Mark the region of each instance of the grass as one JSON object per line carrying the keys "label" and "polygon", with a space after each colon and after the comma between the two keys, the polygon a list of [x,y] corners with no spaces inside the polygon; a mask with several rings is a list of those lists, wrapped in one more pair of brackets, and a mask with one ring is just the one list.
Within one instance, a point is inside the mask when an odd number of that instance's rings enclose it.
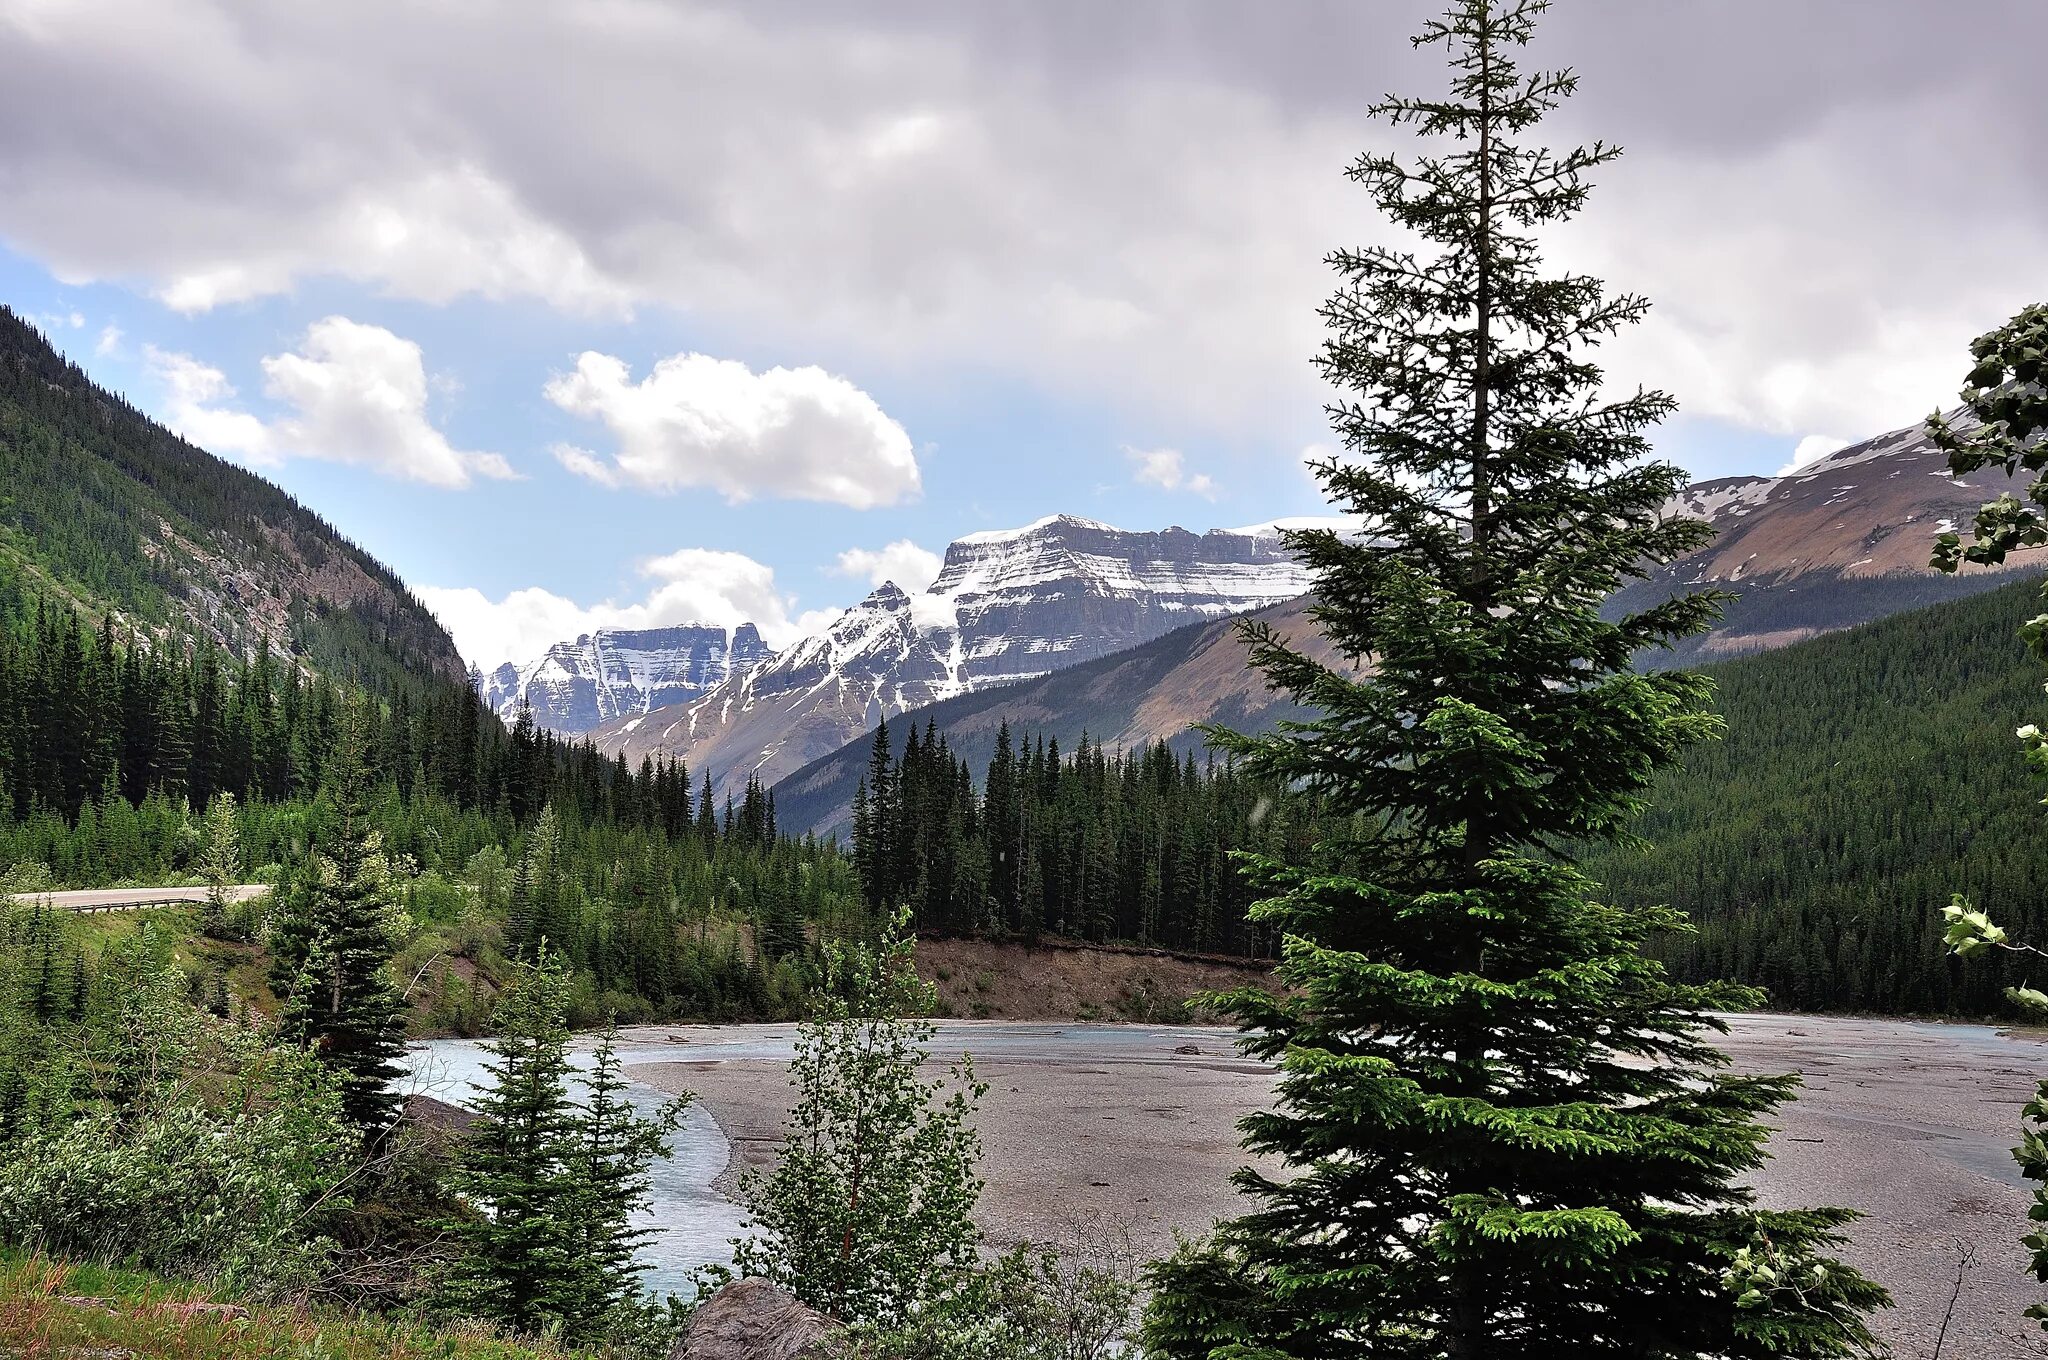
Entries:
{"label": "grass", "polygon": [[202,1289],[119,1268],[61,1262],[18,1252],[0,1253],[0,1356],[8,1360],[307,1360],[567,1360],[576,1354],[544,1345],[511,1342],[475,1328],[442,1329],[411,1321],[371,1317],[315,1308],[250,1306],[246,1318],[193,1312],[178,1305],[210,1301]]}

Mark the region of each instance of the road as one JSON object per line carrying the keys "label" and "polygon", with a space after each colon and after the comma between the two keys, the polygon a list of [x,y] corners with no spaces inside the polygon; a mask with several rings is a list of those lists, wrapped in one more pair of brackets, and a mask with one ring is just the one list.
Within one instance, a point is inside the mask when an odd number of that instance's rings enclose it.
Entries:
{"label": "road", "polygon": [[[26,902],[44,901],[62,909],[85,912],[120,910],[175,903],[194,903],[206,900],[208,890],[204,887],[143,887],[61,891],[20,894],[15,900]],[[231,901],[245,901],[270,892],[269,885],[259,884],[230,885],[227,891]]]}

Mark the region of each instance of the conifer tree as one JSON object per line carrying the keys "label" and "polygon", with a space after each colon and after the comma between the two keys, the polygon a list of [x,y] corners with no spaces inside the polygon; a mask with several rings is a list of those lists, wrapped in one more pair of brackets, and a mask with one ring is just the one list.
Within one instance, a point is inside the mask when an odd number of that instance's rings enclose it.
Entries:
{"label": "conifer tree", "polygon": [[292,932],[304,940],[304,959],[293,982],[285,1011],[286,1031],[308,1044],[340,1080],[343,1113],[374,1148],[393,1126],[401,1098],[391,1083],[402,1072],[403,1034],[401,1000],[389,974],[393,948],[384,919],[383,865],[370,806],[372,772],[365,763],[367,724],[362,702],[352,703],[341,719],[332,765],[333,823],[301,900],[309,919]]}
{"label": "conifer tree", "polygon": [[242,857],[235,799],[231,793],[216,793],[208,807],[202,829],[201,872],[206,881],[207,894],[202,913],[202,928],[208,935],[219,936],[225,934],[227,910],[230,904],[229,889],[241,875]]}
{"label": "conifer tree", "polygon": [[678,1126],[688,1098],[667,1101],[652,1117],[642,1115],[629,1100],[612,1027],[600,1039],[580,1104],[574,1098],[575,1079],[566,1016],[570,983],[560,954],[543,940],[499,1000],[493,1015],[498,1033],[486,1045],[491,1086],[480,1098],[455,1179],[457,1191],[476,1212],[447,1225],[461,1250],[442,1287],[444,1305],[527,1334],[554,1325],[570,1340],[587,1341],[614,1331],[641,1297],[636,1249],[652,1232],[633,1223],[648,1202],[650,1165],[668,1152],[666,1138]]}
{"label": "conifer tree", "polygon": [[444,1302],[460,1312],[497,1321],[521,1333],[534,1333],[545,1323],[564,1319],[563,1293],[571,1283],[573,1188],[567,1165],[575,1152],[568,1097],[567,979],[558,957],[543,940],[498,1000],[493,1015],[497,1033],[486,1045],[491,1086],[479,1096],[454,1182],[457,1192],[478,1212],[448,1225],[461,1250],[443,1286]]}
{"label": "conifer tree", "polygon": [[1360,829],[1324,839],[1306,862],[1251,857],[1269,892],[1254,919],[1284,933],[1283,996],[1234,995],[1247,1050],[1280,1065],[1275,1108],[1244,1120],[1247,1148],[1282,1161],[1287,1174],[1238,1173],[1251,1210],[1157,1270],[1146,1339],[1159,1356],[1464,1359],[1832,1356],[1860,1350],[1882,1290],[1823,1255],[1853,1215],[1841,1210],[1759,1211],[1741,1181],[1764,1160],[1765,1116],[1793,1095],[1795,1078],[1732,1076],[1704,1033],[1759,997],[1740,987],[1676,985],[1638,951],[1646,936],[1683,926],[1675,912],[1606,906],[1572,863],[1579,846],[1620,837],[1655,772],[1716,730],[1701,677],[1631,669],[1635,654],[1706,627],[1717,602],[1687,594],[1615,621],[1600,606],[1626,580],[1703,544],[1708,526],[1663,512],[1683,473],[1651,459],[1644,431],[1673,408],[1660,392],[1607,395],[1588,350],[1646,308],[1589,277],[1543,272],[1534,239],[1582,207],[1588,172],[1618,154],[1605,143],[1557,154],[1516,141],[1574,89],[1574,77],[1515,70],[1543,0],[1459,0],[1416,41],[1445,49],[1453,77],[1444,97],[1385,100],[1374,114],[1437,141],[1411,163],[1368,152],[1348,172],[1418,246],[1338,250],[1320,369],[1338,393],[1329,413],[1346,452],[1315,465],[1330,499],[1363,522],[1363,533],[1294,532],[1289,544],[1314,572],[1318,626],[1358,668],[1320,664],[1262,625],[1246,626],[1254,664],[1316,714],[1269,737],[1214,734],[1250,770],[1306,788]]}
{"label": "conifer tree", "polygon": [[564,1311],[571,1336],[594,1336],[640,1298],[640,1278],[646,1266],[635,1253],[656,1230],[636,1225],[635,1218],[649,1203],[649,1167],[668,1152],[667,1137],[678,1128],[691,1097],[684,1096],[665,1103],[651,1118],[643,1116],[630,1101],[617,1050],[616,1024],[608,1026],[595,1049],[583,1100],[570,1119],[567,1212],[572,1268]]}

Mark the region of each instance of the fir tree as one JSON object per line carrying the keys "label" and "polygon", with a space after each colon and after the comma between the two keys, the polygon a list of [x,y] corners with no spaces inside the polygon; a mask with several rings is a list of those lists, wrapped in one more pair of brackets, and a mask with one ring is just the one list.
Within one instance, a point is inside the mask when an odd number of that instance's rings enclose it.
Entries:
{"label": "fir tree", "polygon": [[668,1152],[667,1136],[678,1128],[691,1097],[685,1096],[665,1103],[651,1118],[643,1116],[629,1100],[617,1050],[616,1024],[607,1027],[595,1050],[582,1104],[571,1115],[569,1134],[567,1217],[571,1270],[563,1310],[570,1336],[595,1336],[641,1298],[640,1277],[645,1268],[635,1252],[656,1230],[635,1225],[635,1217],[649,1205],[649,1167]]}
{"label": "fir tree", "polygon": [[634,1218],[649,1203],[649,1166],[668,1152],[666,1137],[678,1126],[688,1098],[667,1101],[650,1119],[630,1103],[612,1028],[599,1041],[582,1104],[573,1100],[574,1075],[566,1016],[570,984],[559,953],[542,940],[531,963],[523,964],[493,1011],[498,1034],[486,1044],[492,1086],[475,1103],[477,1118],[464,1145],[454,1184],[473,1213],[448,1225],[460,1251],[443,1285],[443,1302],[457,1311],[492,1320],[524,1334],[554,1326],[574,1342],[591,1340],[621,1329],[642,1299],[636,1249],[653,1231],[635,1226]]}
{"label": "fir tree", "polygon": [[1683,473],[1649,458],[1644,431],[1673,407],[1661,393],[1605,397],[1588,349],[1645,310],[1589,277],[1543,274],[1533,238],[1582,206],[1588,172],[1617,154],[1603,143],[1557,155],[1513,142],[1574,89],[1570,73],[1519,75],[1510,57],[1529,39],[1543,0],[1460,0],[1417,41],[1447,49],[1453,86],[1441,99],[1388,99],[1373,112],[1445,143],[1410,164],[1367,153],[1349,172],[1423,249],[1339,250],[1321,371],[1339,393],[1330,416],[1347,452],[1315,466],[1325,489],[1365,532],[1294,532],[1289,543],[1315,574],[1317,624],[1347,659],[1373,659],[1371,673],[1321,664],[1258,624],[1245,629],[1257,667],[1319,716],[1263,738],[1214,733],[1250,770],[1315,791],[1361,824],[1300,862],[1251,857],[1269,892],[1253,919],[1284,933],[1283,996],[1234,995],[1247,1051],[1280,1064],[1276,1108],[1245,1119],[1246,1144],[1292,1174],[1238,1173],[1254,1208],[1157,1270],[1147,1341],[1160,1356],[1514,1360],[1518,1357],[1774,1357],[1848,1355],[1870,1342],[1863,1317],[1884,1292],[1823,1254],[1853,1215],[1841,1210],[1759,1211],[1741,1181],[1764,1160],[1765,1116],[1793,1095],[1795,1078],[1733,1076],[1702,1033],[1759,997],[1739,987],[1674,985],[1638,948],[1649,935],[1683,925],[1674,912],[1605,906],[1571,861],[1581,845],[1620,837],[1655,772],[1716,729],[1699,676],[1632,671],[1634,654],[1704,628],[1717,602],[1692,594],[1610,622],[1599,607],[1626,580],[1703,544],[1707,526],[1663,514]]}
{"label": "fir tree", "polygon": [[395,1122],[401,1098],[391,1084],[402,1071],[403,1035],[401,1001],[389,973],[392,945],[384,918],[383,864],[369,803],[372,774],[365,762],[367,722],[362,703],[352,704],[342,719],[331,769],[334,801],[332,826],[306,887],[304,906],[309,918],[295,933],[303,939],[304,959],[293,982],[284,1017],[288,1032],[308,1044],[340,1080],[343,1113],[374,1147]]}
{"label": "fir tree", "polygon": [[475,1212],[448,1225],[460,1252],[443,1286],[444,1302],[460,1312],[497,1321],[521,1333],[534,1333],[545,1323],[564,1320],[564,1292],[572,1290],[572,1217],[576,1206],[568,1164],[575,1151],[568,1098],[567,977],[544,940],[499,998],[493,1017],[497,1032],[486,1044],[491,1085],[474,1103],[475,1120],[465,1141],[453,1184]]}

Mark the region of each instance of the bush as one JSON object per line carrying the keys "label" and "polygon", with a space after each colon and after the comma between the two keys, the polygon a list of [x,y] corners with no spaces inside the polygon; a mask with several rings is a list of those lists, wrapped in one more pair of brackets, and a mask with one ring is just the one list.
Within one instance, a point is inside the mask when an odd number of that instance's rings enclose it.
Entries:
{"label": "bush", "polygon": [[351,1143],[339,1120],[337,1097],[310,1059],[291,1052],[251,1050],[220,1109],[211,1108],[189,1087],[138,1111],[97,1108],[26,1137],[0,1167],[0,1235],[72,1257],[131,1262],[159,1272],[216,1280],[231,1289],[273,1294],[302,1290],[320,1280],[333,1245],[314,1228],[322,1213],[344,1207],[334,1192]]}

